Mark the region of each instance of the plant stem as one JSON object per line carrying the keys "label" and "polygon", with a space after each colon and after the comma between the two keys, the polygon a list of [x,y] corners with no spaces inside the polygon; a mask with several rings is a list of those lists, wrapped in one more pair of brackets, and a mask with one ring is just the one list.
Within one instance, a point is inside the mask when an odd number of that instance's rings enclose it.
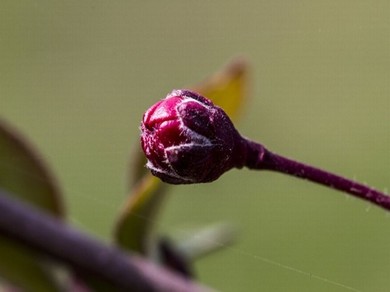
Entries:
{"label": "plant stem", "polygon": [[137,256],[126,253],[114,247],[107,246],[73,229],[56,219],[28,205],[10,198],[12,196],[0,189],[0,234],[18,242],[35,251],[67,265],[79,275],[89,278],[98,279],[111,285],[114,291],[151,291],[155,292],[168,291],[186,291],[197,292],[210,290],[153,264]]}
{"label": "plant stem", "polygon": [[262,145],[248,140],[246,140],[246,147],[247,149],[245,166],[252,169],[259,169],[270,170],[279,172],[318,183],[331,188],[336,189],[372,203],[387,210],[390,210],[390,197],[385,194],[365,185],[329,172],[282,156],[271,152]]}

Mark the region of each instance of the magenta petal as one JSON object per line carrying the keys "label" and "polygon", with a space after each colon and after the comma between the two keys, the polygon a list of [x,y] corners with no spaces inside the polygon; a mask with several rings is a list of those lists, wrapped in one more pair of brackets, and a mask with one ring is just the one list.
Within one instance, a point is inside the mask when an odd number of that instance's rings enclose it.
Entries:
{"label": "magenta petal", "polygon": [[169,120],[173,120],[177,119],[176,107],[184,98],[176,96],[169,99],[165,99],[157,103],[153,106],[146,112],[144,116],[143,121],[145,125],[148,129],[153,129],[163,122]]}

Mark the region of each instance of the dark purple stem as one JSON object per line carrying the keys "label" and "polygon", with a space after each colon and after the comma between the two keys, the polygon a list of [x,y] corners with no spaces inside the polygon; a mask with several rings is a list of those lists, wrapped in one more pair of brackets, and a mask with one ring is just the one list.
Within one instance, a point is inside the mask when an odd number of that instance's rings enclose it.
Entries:
{"label": "dark purple stem", "polygon": [[99,279],[102,290],[106,289],[104,284],[109,284],[112,291],[130,291],[151,292],[174,291],[179,292],[186,291],[191,292],[212,291],[181,277],[176,274],[155,265],[135,255],[123,252],[117,248],[105,245],[74,229],[54,218],[25,203],[12,199],[12,195],[0,189],[0,235],[23,245],[42,255],[50,257],[71,267],[75,271],[86,278],[92,278],[95,282]]}
{"label": "dark purple stem", "polygon": [[325,186],[339,190],[372,203],[387,210],[390,210],[390,197],[385,194],[367,186],[343,177],[331,173],[327,171],[316,168],[273,153],[260,144],[247,140],[246,139],[247,153],[245,166],[252,169],[262,169],[275,171],[287,174],[321,184]]}

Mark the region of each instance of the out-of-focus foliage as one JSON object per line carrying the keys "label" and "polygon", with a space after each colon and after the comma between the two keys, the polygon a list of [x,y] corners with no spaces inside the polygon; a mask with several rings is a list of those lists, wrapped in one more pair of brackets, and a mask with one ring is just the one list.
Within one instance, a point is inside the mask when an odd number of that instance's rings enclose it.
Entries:
{"label": "out-of-focus foliage", "polygon": [[247,62],[244,58],[240,57],[241,58],[235,58],[219,71],[205,79],[203,82],[193,87],[193,90],[210,99],[217,105],[224,109],[224,110],[232,120],[237,120],[242,109],[248,97],[249,70],[249,66]]}
{"label": "out-of-focus foliage", "polygon": [[[52,176],[40,157],[24,139],[13,129],[4,122],[0,120],[0,187],[19,199],[27,202],[57,217],[62,217],[64,213],[61,196],[56,184]],[[57,287],[51,270],[48,263],[44,263],[42,259],[38,255],[9,239],[0,235],[0,273],[3,278],[11,282],[18,287],[31,291],[57,291]]]}
{"label": "out-of-focus foliage", "polygon": [[225,246],[233,243],[237,236],[235,227],[230,224],[226,223],[217,223],[212,225],[197,229],[193,230],[189,230],[185,232],[185,236],[179,240],[177,240],[178,244],[177,245],[178,250],[187,258],[192,261],[196,260],[207,255],[212,252],[217,250],[221,248],[221,246]]}
{"label": "out-of-focus foliage", "polygon": [[0,121],[0,187],[8,191],[17,197],[38,207],[49,213],[58,217],[63,217],[64,209],[60,192],[53,177],[44,163],[42,158],[32,148],[18,133],[4,122]]}
{"label": "out-of-focus foliage", "polygon": [[[2,1],[0,12],[1,25],[0,38],[0,116],[21,127],[39,144],[52,165],[58,170],[70,211],[69,216],[77,224],[103,238],[109,238],[119,205],[123,202],[123,180],[129,177],[123,172],[139,138],[138,127],[143,110],[175,87],[195,88],[194,83],[216,68],[229,57],[238,53],[250,58],[251,99],[244,111],[245,119],[238,124],[240,132],[280,153],[366,182],[370,185],[389,191],[390,173],[389,96],[390,10],[388,0],[364,1],[245,1],[193,1],[122,1]],[[384,254],[390,244],[389,221],[382,211],[355,200],[347,200],[327,189],[264,172],[257,174],[244,170],[231,172],[213,184],[170,189],[176,196],[169,199],[158,222],[164,232],[178,232],[178,228],[194,224],[198,226],[226,218],[243,228],[243,235],[237,248],[198,263],[201,280],[223,291],[283,291],[349,291],[310,276],[314,274],[362,291],[388,291],[390,262]],[[262,261],[262,257],[292,268],[288,269]]]}
{"label": "out-of-focus foliage", "polygon": [[124,208],[118,222],[117,223],[114,237],[117,244],[122,248],[140,253],[145,255],[148,251],[148,249],[152,243],[150,238],[155,219],[161,207],[161,204],[166,194],[165,190],[167,186],[158,179],[150,174],[146,174],[133,189],[127,200]]}

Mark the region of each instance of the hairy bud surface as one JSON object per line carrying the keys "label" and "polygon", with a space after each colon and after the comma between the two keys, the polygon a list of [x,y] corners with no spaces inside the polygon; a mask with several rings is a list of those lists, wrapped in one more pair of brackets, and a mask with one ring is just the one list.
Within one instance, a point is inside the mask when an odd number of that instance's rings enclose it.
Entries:
{"label": "hairy bud surface", "polygon": [[222,109],[216,106],[209,100],[196,93],[186,90],[174,90],[164,99],[158,102],[145,112],[141,125],[141,146],[148,160],[146,167],[154,174],[165,182],[175,184],[186,184],[214,181],[225,172],[233,167],[239,166],[236,158],[239,153],[242,139],[226,114]]}

